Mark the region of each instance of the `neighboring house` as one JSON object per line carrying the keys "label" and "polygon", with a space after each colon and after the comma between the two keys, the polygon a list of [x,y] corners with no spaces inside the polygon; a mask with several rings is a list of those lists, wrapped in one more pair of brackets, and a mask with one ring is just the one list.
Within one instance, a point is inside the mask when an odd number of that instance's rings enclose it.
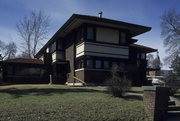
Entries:
{"label": "neighboring house", "polygon": [[146,58],[146,54],[157,51],[157,50],[152,48],[136,44],[135,44],[138,40],[132,38],[143,33],[150,31],[152,29],[149,27],[143,26],[124,22],[105,18],[85,15],[73,14],[67,21],[53,36],[40,50],[35,57],[43,61],[52,65],[52,69],[53,81],[61,83],[67,82],[67,84],[71,85],[76,84],[74,85],[82,84],[82,82],[88,83],[99,84],[104,83],[106,79],[110,77],[110,69],[113,64],[117,64],[128,68],[128,72],[132,79],[134,85],[142,85],[146,84],[146,67],[147,63]]}
{"label": "neighboring house", "polygon": [[147,74],[147,79],[149,82],[150,83],[153,85],[156,85],[165,84],[164,79],[168,76],[172,75],[173,73],[173,71],[171,70],[167,70],[153,69],[148,69]]}
{"label": "neighboring house", "polygon": [[47,66],[44,65],[43,61],[42,61],[38,59],[31,59],[18,58],[14,59],[10,59],[2,61],[0,61],[0,70],[1,80],[2,78],[3,82],[10,83],[48,83],[49,81],[49,73],[46,71],[48,70]]}

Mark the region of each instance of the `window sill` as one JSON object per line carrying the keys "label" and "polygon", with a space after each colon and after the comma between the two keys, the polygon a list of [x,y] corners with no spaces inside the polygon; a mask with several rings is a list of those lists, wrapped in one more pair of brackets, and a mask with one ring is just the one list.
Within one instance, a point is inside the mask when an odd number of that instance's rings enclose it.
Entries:
{"label": "window sill", "polygon": [[75,72],[84,71],[88,70],[89,71],[110,71],[110,69],[90,69],[86,68],[82,68],[80,69],[76,69]]}

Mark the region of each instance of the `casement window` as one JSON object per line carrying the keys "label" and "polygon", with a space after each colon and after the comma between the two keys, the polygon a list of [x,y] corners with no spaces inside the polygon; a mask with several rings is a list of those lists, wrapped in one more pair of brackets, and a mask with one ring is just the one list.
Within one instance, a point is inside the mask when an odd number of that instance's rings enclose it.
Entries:
{"label": "casement window", "polygon": [[13,75],[13,66],[8,66],[7,69],[7,75]]}
{"label": "casement window", "polygon": [[[32,73],[32,69],[31,69],[28,67],[21,66],[17,66],[13,69],[15,70],[15,75],[22,76],[26,75],[27,73],[30,74]],[[35,72],[36,72],[36,71],[35,70]]]}
{"label": "casement window", "polygon": [[95,34],[94,29],[93,27],[87,27],[87,40],[94,40],[95,38],[94,32]]}
{"label": "casement window", "polygon": [[140,53],[137,53],[137,59],[140,59]]}
{"label": "casement window", "polygon": [[126,44],[126,33],[122,32],[120,32],[120,44]]}
{"label": "casement window", "polygon": [[100,60],[96,60],[95,63],[95,68],[97,69],[101,69],[102,67],[102,61]]}
{"label": "casement window", "polygon": [[84,28],[81,27],[77,32],[76,41],[76,43],[78,43],[84,40]]}
{"label": "casement window", "polygon": [[86,68],[93,68],[93,60],[91,59],[87,59],[86,62]]}
{"label": "casement window", "polygon": [[56,49],[56,42],[54,42],[50,47],[50,53],[53,53]]}
{"label": "casement window", "polygon": [[141,59],[145,59],[146,57],[146,55],[143,51],[141,54]]}
{"label": "casement window", "polygon": [[137,54],[137,59],[146,59],[146,54],[143,52],[140,53],[139,51]]}
{"label": "casement window", "polygon": [[84,60],[77,60],[76,63],[76,69],[80,69],[84,67]]}
{"label": "casement window", "polygon": [[105,63],[103,65],[104,69],[109,69],[110,68],[110,64],[109,61],[102,61]]}
{"label": "casement window", "polygon": [[57,43],[57,48],[58,50],[62,50],[63,49],[63,45],[61,44],[63,44],[61,40],[60,39]]}
{"label": "casement window", "polygon": [[57,60],[65,60],[65,52],[63,51],[56,51],[56,56]]}

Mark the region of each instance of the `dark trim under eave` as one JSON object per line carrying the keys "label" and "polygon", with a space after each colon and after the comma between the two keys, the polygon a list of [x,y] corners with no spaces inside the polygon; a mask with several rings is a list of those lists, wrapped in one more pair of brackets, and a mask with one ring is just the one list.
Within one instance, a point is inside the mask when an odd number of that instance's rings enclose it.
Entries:
{"label": "dark trim under eave", "polygon": [[141,31],[140,34],[151,30],[151,27],[144,26],[135,24],[133,24],[125,22],[114,20],[109,19],[105,18],[101,18],[93,16],[83,15],[77,14],[73,14],[65,23],[53,36],[40,50],[35,56],[35,58],[37,58],[41,56],[40,54],[42,54],[49,45],[54,42],[56,37],[58,37],[60,32],[63,32],[64,29],[76,19],[80,19],[89,20],[97,22],[97,21],[100,22],[111,24],[118,25],[122,25],[130,27],[138,28],[142,29],[142,33]]}

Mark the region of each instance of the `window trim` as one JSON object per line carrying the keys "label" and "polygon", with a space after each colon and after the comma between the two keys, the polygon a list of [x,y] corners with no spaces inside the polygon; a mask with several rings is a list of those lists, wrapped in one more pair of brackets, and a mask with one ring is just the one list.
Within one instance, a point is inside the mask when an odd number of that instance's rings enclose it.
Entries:
{"label": "window trim", "polygon": [[[127,33],[122,31],[119,31],[119,45],[127,45]],[[122,42],[121,38],[122,40],[122,33],[124,33],[125,37],[125,42],[123,44]]]}
{"label": "window trim", "polygon": [[[95,59],[97,60],[93,60],[95,61],[94,66],[95,70],[96,69],[102,69],[103,65],[102,67],[102,60],[98,59]],[[101,67],[98,68],[96,64],[99,64],[96,62],[101,62],[99,63],[100,65],[99,66]]]}
{"label": "window trim", "polygon": [[[110,61],[106,60],[104,60],[103,63],[103,69],[110,69],[111,68],[110,65],[111,67]],[[108,62],[108,68],[105,68],[105,62]]]}
{"label": "window trim", "polygon": [[[89,24],[85,26],[85,35],[84,33],[86,41],[95,42],[96,42],[96,27],[93,25],[91,25]],[[87,32],[88,28],[89,27],[93,29],[93,38],[92,39],[88,39],[88,30]]]}
{"label": "window trim", "polygon": [[[85,62],[85,68],[92,69],[94,68],[94,59],[86,59]],[[90,67],[87,66],[87,61],[92,61],[92,66]]]}

